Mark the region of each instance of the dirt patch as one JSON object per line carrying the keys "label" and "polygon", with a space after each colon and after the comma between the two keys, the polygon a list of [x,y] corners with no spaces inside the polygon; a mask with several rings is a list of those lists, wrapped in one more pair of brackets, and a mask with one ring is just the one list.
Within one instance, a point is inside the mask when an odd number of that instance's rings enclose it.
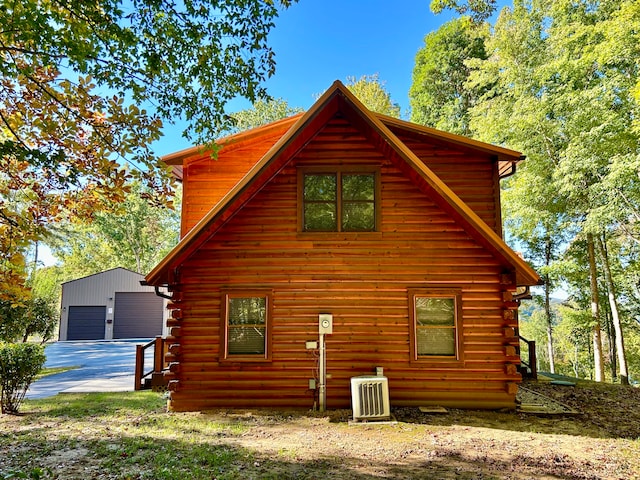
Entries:
{"label": "dirt patch", "polygon": [[[640,466],[637,461],[638,443],[628,440],[577,435],[582,419],[538,416],[501,412],[450,410],[447,414],[425,415],[414,409],[394,409],[396,424],[347,424],[350,411],[333,411],[328,417],[320,418],[311,416],[260,411],[231,412],[219,411],[205,413],[213,420],[240,418],[252,418],[255,425],[248,433],[231,441],[260,453],[264,462],[263,473],[273,470],[275,464],[268,459],[289,457],[294,464],[305,466],[298,474],[312,468],[320,468],[329,478],[346,479],[374,478],[507,479],[623,479],[640,478]],[[313,476],[287,476],[292,472],[276,462],[276,469],[283,478],[317,478]],[[571,433],[563,433],[565,421],[572,424]],[[594,433],[588,425],[587,432]]]}

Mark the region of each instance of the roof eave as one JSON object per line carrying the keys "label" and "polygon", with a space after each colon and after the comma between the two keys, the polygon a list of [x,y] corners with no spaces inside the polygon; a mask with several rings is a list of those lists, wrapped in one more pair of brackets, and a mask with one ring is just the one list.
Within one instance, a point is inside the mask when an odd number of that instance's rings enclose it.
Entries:
{"label": "roof eave", "polygon": [[[272,130],[276,130],[289,123],[293,124],[304,114],[300,113],[255,128],[223,137],[215,141],[214,145],[223,148],[227,146],[241,143],[263,135]],[[211,153],[211,148],[206,145],[197,145],[199,146],[190,147],[161,157],[161,160],[168,165],[183,165],[185,159]]]}

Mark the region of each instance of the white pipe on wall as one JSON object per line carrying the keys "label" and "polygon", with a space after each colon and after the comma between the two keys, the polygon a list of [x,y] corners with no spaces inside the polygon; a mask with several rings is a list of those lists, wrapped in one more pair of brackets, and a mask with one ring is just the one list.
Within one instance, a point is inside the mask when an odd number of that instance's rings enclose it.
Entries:
{"label": "white pipe on wall", "polygon": [[325,335],[324,333],[320,333],[319,336],[319,412],[325,412],[326,408],[326,358]]}

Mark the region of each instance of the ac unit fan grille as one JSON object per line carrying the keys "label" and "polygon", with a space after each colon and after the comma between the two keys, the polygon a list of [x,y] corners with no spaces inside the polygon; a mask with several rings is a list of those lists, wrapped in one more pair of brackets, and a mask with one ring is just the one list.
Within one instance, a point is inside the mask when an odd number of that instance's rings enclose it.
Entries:
{"label": "ac unit fan grille", "polygon": [[390,412],[388,386],[388,381],[386,377],[355,377],[351,379],[352,395],[352,406],[354,419],[382,419],[390,417]]}

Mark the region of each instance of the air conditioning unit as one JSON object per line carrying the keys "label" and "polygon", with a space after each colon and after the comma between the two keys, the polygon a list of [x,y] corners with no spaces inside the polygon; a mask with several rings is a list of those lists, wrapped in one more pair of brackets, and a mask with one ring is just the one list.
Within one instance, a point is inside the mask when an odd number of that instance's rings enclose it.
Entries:
{"label": "air conditioning unit", "polygon": [[351,388],[353,417],[354,421],[365,420],[385,420],[390,418],[389,390],[387,377],[381,376],[360,376],[351,378]]}

